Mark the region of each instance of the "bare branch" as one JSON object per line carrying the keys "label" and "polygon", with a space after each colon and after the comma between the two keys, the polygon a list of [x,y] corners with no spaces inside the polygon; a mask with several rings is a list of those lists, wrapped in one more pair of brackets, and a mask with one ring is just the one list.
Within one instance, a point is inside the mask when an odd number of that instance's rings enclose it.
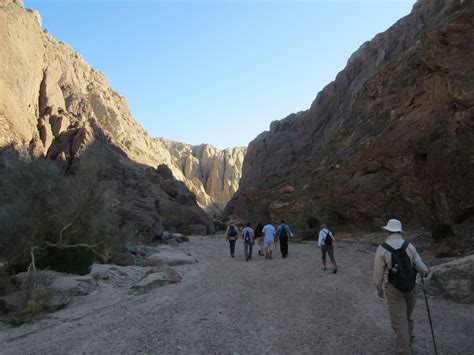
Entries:
{"label": "bare branch", "polygon": [[104,243],[104,241],[101,241],[101,242],[94,244],[79,244],[67,245],[59,244],[54,244],[47,242],[44,244],[50,247],[67,248],[81,247],[85,247],[94,248]]}

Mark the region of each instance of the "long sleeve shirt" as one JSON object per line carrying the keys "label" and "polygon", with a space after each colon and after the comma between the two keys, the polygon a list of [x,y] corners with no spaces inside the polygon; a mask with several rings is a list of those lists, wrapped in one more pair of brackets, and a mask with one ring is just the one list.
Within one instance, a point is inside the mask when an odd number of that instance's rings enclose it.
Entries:
{"label": "long sleeve shirt", "polygon": [[335,239],[331,232],[326,228],[322,228],[319,233],[318,244],[319,247],[323,245],[325,245],[325,241],[327,234],[334,242],[335,240]]}
{"label": "long sleeve shirt", "polygon": [[[379,293],[382,293],[385,275],[392,267],[391,252],[380,245],[377,250],[374,261],[373,280],[376,288]],[[421,274],[425,274],[428,270],[427,266],[423,262],[420,256],[413,245],[409,244],[406,250],[407,254],[416,270]],[[401,234],[397,233],[393,233],[387,238],[385,242],[395,249],[400,249],[404,241]]]}

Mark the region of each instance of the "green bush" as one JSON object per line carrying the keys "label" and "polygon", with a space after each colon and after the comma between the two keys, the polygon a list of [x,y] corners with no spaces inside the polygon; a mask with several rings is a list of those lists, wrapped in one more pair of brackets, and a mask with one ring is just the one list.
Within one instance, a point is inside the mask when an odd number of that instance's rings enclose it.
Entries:
{"label": "green bush", "polygon": [[450,238],[454,237],[455,235],[454,231],[451,225],[447,224],[439,224],[432,227],[432,237],[434,241],[438,243]]}
{"label": "green bush", "polygon": [[[88,148],[65,172],[51,160],[32,157],[25,151],[10,149],[0,151],[0,251],[6,258],[11,272],[25,271],[31,260],[30,255],[33,247],[45,247],[48,243],[65,245],[78,244],[92,244],[101,243],[100,247],[105,248],[108,244],[120,242],[117,237],[120,233],[118,217],[113,213],[113,204],[116,186],[108,180],[111,163],[104,152],[97,148]],[[84,253],[81,258],[87,259]]]}
{"label": "green bush", "polygon": [[42,257],[38,263],[38,267],[47,268],[60,272],[82,275],[85,275],[89,273],[95,258],[93,253],[90,247],[81,246],[69,247],[60,247],[56,246],[54,247],[47,247],[45,255]]}

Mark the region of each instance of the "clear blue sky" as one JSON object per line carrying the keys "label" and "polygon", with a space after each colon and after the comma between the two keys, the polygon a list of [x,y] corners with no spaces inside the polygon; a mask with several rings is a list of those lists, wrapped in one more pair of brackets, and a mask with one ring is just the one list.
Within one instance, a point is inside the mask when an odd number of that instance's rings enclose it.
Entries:
{"label": "clear blue sky", "polygon": [[113,88],[128,99],[132,112],[139,123],[154,137],[162,137],[193,144],[210,143],[220,147],[245,146],[262,131],[267,130],[271,121],[308,108],[319,91],[343,69],[349,57],[362,43],[388,28],[400,18],[408,14],[416,0],[351,0],[313,1],[223,0],[219,1],[189,0],[176,1],[128,0],[25,0],[25,6],[39,10],[43,18],[43,25],[53,35],[78,50],[90,64],[108,77]]}

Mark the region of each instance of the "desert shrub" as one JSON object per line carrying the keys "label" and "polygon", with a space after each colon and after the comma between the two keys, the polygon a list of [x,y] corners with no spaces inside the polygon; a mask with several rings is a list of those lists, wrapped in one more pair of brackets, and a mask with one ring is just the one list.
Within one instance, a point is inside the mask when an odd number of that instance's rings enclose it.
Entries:
{"label": "desert shrub", "polygon": [[81,275],[85,275],[89,273],[93,262],[95,258],[94,254],[90,247],[84,246],[65,247],[60,246],[45,247],[45,254],[40,258],[36,264],[39,267],[47,267],[52,270],[65,273],[69,273]]}
{"label": "desert shrub", "polygon": [[454,230],[453,229],[451,225],[447,224],[438,224],[434,226],[433,226],[431,234],[434,241],[439,243],[449,238],[451,238],[455,236]]}
{"label": "desert shrub", "polygon": [[0,249],[6,256],[10,270],[15,272],[24,271],[31,261],[30,254],[33,247],[45,247],[52,244],[68,245],[73,244],[95,244],[100,243],[99,247],[105,248],[107,244],[114,243],[119,232],[119,220],[112,211],[115,185],[107,180],[107,170],[111,164],[106,158],[106,154],[96,148],[84,153],[67,174],[50,160],[31,157],[27,152],[9,149],[3,152],[0,158],[0,183]]}
{"label": "desert shrub", "polygon": [[317,229],[319,227],[320,223],[319,219],[315,217],[308,217],[306,221],[308,229]]}
{"label": "desert shrub", "polygon": [[216,219],[214,221],[214,226],[216,231],[225,231],[227,227],[227,225],[223,222]]}
{"label": "desert shrub", "polygon": [[38,315],[42,312],[48,300],[48,288],[36,277],[34,273],[30,273],[26,278],[21,287],[24,297],[24,301],[20,310],[12,314],[9,318],[9,323],[17,326],[22,324],[31,322],[36,319]]}
{"label": "desert shrub", "polygon": [[191,230],[187,227],[185,226],[181,226],[176,229],[178,233],[185,235],[192,235],[192,234]]}

